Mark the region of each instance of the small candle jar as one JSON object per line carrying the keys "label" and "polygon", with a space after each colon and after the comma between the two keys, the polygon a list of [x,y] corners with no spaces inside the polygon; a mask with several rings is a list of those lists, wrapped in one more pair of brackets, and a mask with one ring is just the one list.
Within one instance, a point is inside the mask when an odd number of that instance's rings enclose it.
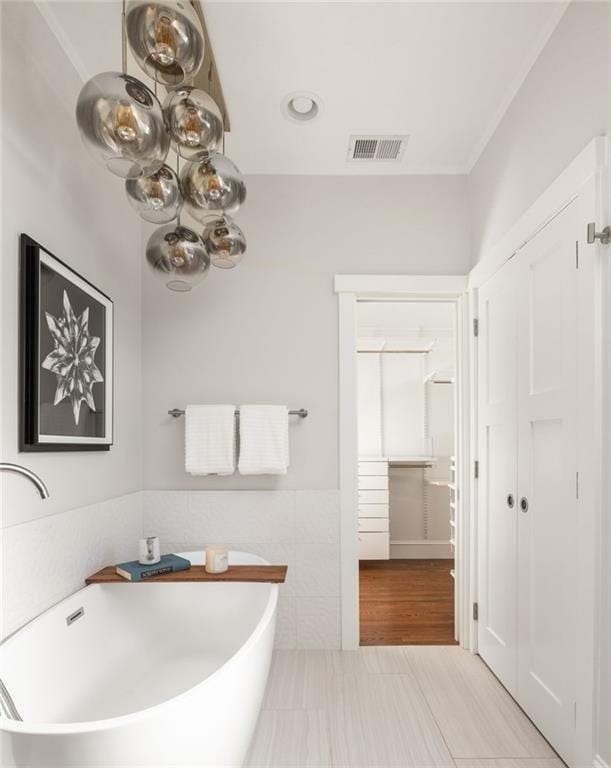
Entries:
{"label": "small candle jar", "polygon": [[224,546],[211,546],[206,549],[205,565],[205,569],[207,573],[215,574],[222,573],[228,570],[228,549]]}
{"label": "small candle jar", "polygon": [[139,539],[139,563],[143,565],[151,565],[160,562],[161,557],[160,550],[160,542],[159,538],[155,536]]}

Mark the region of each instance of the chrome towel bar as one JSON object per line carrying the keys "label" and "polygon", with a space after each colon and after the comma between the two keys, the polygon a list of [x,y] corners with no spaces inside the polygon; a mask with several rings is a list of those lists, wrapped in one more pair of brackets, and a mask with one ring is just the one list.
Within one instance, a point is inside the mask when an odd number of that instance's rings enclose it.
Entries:
{"label": "chrome towel bar", "polygon": [[[301,418],[306,418],[308,415],[308,410],[303,408],[288,411],[289,415],[293,415],[298,416]],[[175,408],[168,411],[168,415],[169,415],[175,418],[182,417],[185,413],[185,409],[180,409]],[[239,416],[239,410],[236,410],[234,415]]]}

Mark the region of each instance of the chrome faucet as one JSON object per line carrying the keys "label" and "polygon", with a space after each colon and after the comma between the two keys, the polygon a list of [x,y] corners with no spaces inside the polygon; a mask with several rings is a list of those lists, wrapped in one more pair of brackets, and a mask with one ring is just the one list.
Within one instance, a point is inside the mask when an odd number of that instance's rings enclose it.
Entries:
{"label": "chrome faucet", "polygon": [[32,471],[25,467],[24,466],[8,462],[0,462],[0,471],[6,471],[20,474],[28,478],[36,487],[42,499],[47,499],[50,495],[47,487],[40,477]]}

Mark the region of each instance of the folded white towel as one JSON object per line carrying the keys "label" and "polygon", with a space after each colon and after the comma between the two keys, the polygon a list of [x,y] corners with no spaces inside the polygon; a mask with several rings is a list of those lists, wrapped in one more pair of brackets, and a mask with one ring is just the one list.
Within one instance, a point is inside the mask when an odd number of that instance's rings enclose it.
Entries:
{"label": "folded white towel", "polygon": [[240,455],[238,467],[240,473],[244,475],[268,474],[275,475],[286,475],[289,461],[288,407],[284,406],[264,405],[245,405],[240,407]]}
{"label": "folded white towel", "polygon": [[187,405],[185,415],[185,470],[192,475],[206,475],[210,474],[225,475],[233,474],[235,467],[235,405]]}

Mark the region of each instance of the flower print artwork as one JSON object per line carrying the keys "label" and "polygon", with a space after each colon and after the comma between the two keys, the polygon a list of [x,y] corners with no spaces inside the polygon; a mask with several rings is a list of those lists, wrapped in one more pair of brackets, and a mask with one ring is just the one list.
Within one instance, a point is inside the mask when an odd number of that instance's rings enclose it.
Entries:
{"label": "flower print artwork", "polygon": [[56,389],[53,406],[57,405],[65,399],[69,400],[72,408],[75,424],[79,424],[81,406],[84,401],[92,411],[96,410],[93,388],[96,383],[103,382],[103,376],[95,362],[95,355],[101,339],[90,334],[88,326],[89,320],[89,308],[85,308],[78,319],[73,310],[68,293],[63,290],[63,315],[56,317],[45,311],[48,329],[52,339],[54,347],[41,364],[43,368],[55,374],[57,378]]}

